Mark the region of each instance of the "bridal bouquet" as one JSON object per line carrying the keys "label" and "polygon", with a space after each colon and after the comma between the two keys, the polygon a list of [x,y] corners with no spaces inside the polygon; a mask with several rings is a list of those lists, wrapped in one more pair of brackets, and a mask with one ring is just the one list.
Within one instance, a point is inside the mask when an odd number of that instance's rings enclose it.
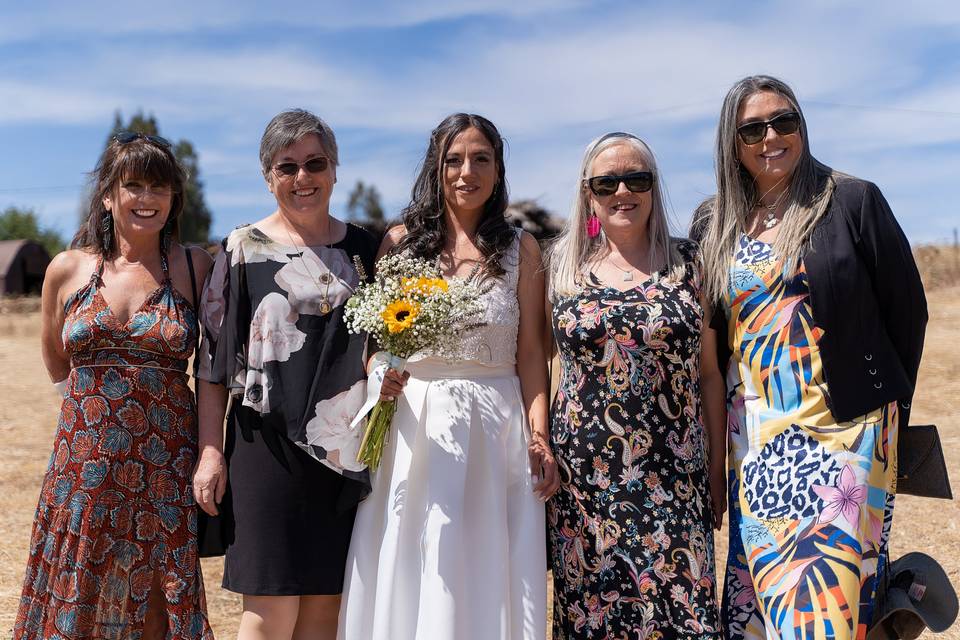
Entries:
{"label": "bridal bouquet", "polygon": [[427,261],[404,254],[386,255],[378,261],[374,281],[361,283],[345,305],[345,320],[350,333],[366,332],[384,350],[375,354],[376,365],[368,380],[367,399],[351,425],[355,427],[370,412],[357,459],[373,470],[377,469],[396,408],[396,400],[387,401],[379,400],[380,390],[387,368],[403,371],[408,358],[419,351],[426,349],[437,352],[455,351],[462,332],[477,325],[477,318],[482,311],[480,288],[472,282],[458,277],[444,279],[438,268]]}

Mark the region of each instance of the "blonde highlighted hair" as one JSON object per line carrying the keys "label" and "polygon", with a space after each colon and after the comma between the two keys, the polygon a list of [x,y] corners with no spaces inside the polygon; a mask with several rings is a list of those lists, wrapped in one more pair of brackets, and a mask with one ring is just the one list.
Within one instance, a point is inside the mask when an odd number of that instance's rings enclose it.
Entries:
{"label": "blonde highlighted hair", "polygon": [[634,135],[623,132],[612,132],[598,137],[587,146],[581,164],[576,192],[570,214],[563,229],[547,250],[548,278],[548,294],[552,300],[578,293],[582,286],[582,276],[590,267],[609,253],[609,243],[603,230],[594,238],[590,238],[586,231],[587,222],[593,213],[590,204],[590,197],[586,182],[592,175],[592,165],[597,156],[605,150],[618,145],[629,145],[637,151],[655,178],[651,192],[652,209],[646,226],[652,254],[660,262],[653,265],[654,274],[667,268],[669,278],[679,278],[683,271],[683,262],[675,246],[671,241],[661,178],[653,152],[648,145]]}
{"label": "blonde highlighted hair", "polygon": [[811,154],[805,119],[795,95],[787,84],[773,77],[760,75],[743,78],[728,91],[722,106],[717,132],[715,155],[717,194],[703,203],[695,214],[691,234],[700,242],[704,271],[704,290],[709,301],[719,305],[729,286],[730,266],[740,235],[746,232],[746,221],[759,196],[754,179],[740,163],[737,153],[737,116],[743,101],[758,92],[771,92],[783,97],[800,116],[801,153],[788,187],[787,208],[779,225],[774,248],[785,278],[793,278],[800,268],[803,252],[808,245],[812,231],[827,209],[839,174],[815,159]]}

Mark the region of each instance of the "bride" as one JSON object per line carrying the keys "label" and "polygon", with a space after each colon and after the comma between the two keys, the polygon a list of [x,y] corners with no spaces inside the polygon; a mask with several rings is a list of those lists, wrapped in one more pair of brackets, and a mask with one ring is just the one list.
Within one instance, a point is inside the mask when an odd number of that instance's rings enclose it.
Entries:
{"label": "bride", "polygon": [[382,464],[373,477],[373,493],[359,507],[347,563],[339,636],[342,640],[543,640],[546,626],[544,503],[560,484],[548,437],[547,371],[544,350],[544,288],[539,248],[533,237],[509,225],[504,216],[508,199],[504,177],[503,142],[495,126],[483,117],[460,113],[449,116],[432,132],[428,149],[401,225],[388,232],[379,253],[407,251],[414,256],[437,261],[447,277],[477,278],[485,292],[483,326],[465,333],[458,353],[423,353],[410,359],[404,374],[388,371],[380,397],[399,401]]}

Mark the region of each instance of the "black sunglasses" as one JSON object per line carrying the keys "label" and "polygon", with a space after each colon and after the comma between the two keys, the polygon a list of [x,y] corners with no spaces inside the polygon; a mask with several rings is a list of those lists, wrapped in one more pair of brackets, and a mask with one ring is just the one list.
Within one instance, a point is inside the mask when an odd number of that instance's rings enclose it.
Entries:
{"label": "black sunglasses", "polygon": [[800,113],[795,112],[785,112],[767,121],[760,121],[750,122],[742,125],[737,128],[737,132],[742,142],[748,145],[757,144],[765,138],[768,127],[772,127],[779,135],[789,135],[797,132],[800,127],[801,121]]}
{"label": "black sunglasses", "polygon": [[653,173],[649,171],[643,171],[620,175],[604,175],[591,177],[587,181],[589,187],[595,196],[608,196],[617,192],[620,183],[622,182],[630,192],[636,193],[647,192],[652,188],[654,179]]}
{"label": "black sunglasses", "polygon": [[147,135],[139,132],[129,131],[121,131],[113,136],[113,139],[120,144],[127,144],[139,139],[144,139],[157,145],[167,148],[171,148],[171,143],[163,137],[154,135]]}
{"label": "black sunglasses", "polygon": [[320,173],[326,170],[329,166],[329,160],[325,157],[317,157],[300,164],[293,162],[285,162],[275,165],[273,169],[277,176],[284,176],[288,177],[296,175],[302,166],[308,173]]}

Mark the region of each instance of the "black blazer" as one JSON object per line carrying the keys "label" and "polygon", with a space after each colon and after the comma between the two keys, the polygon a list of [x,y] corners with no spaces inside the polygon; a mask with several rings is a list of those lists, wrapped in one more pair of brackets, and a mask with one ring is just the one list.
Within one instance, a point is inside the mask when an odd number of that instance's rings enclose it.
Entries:
{"label": "black blazer", "polygon": [[[873,183],[840,175],[827,211],[814,228],[810,245],[803,255],[810,291],[810,299],[815,323],[825,332],[818,343],[828,390],[827,404],[838,422],[849,421],[893,401],[899,402],[899,427],[907,427],[919,367],[928,315],[923,286],[908,242],[879,189]],[[718,359],[724,372],[731,354],[727,340],[726,314],[717,308],[712,315],[711,327],[718,331]],[[704,220],[694,220],[690,236],[701,236]]]}

